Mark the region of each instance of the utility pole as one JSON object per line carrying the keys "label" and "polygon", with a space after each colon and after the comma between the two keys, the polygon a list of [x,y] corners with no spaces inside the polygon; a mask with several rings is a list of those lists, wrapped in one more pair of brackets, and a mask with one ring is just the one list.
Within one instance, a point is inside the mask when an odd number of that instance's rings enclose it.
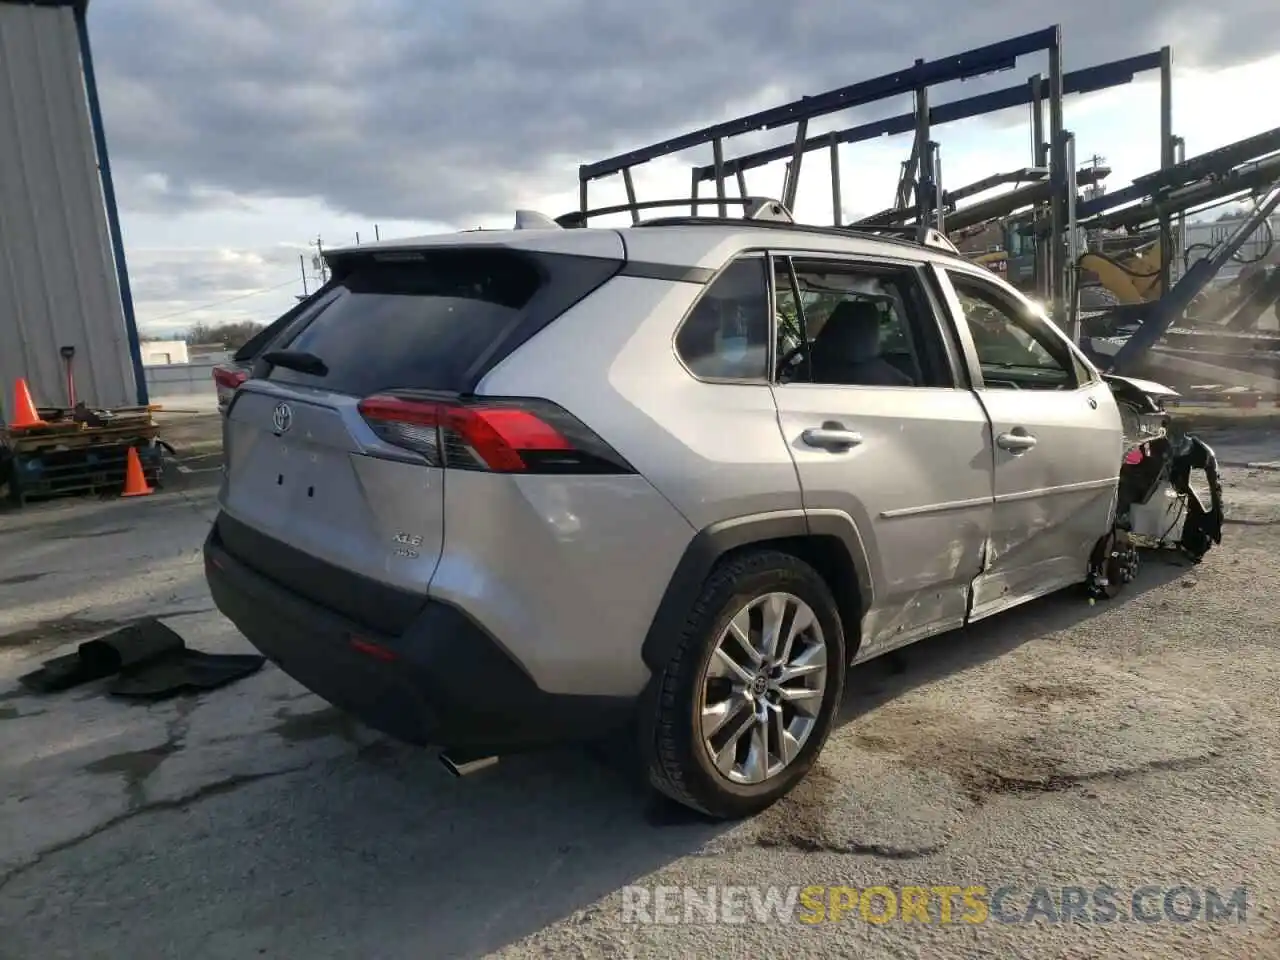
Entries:
{"label": "utility pole", "polygon": [[327,265],[323,257],[323,246],[321,236],[318,234],[315,240],[311,245],[315,247],[316,253],[312,255],[312,261],[313,269],[317,275],[321,284],[327,283],[328,278],[327,269]]}
{"label": "utility pole", "polygon": [[307,278],[305,259],[304,255],[300,253],[299,256],[303,293],[303,299],[308,295]]}

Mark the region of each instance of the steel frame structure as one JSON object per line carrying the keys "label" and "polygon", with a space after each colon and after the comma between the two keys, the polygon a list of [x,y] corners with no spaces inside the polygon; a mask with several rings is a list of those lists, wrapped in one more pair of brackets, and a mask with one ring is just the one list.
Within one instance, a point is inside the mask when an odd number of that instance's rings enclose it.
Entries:
{"label": "steel frame structure", "polygon": [[[1060,137],[1062,89],[1061,26],[1054,26],[932,61],[917,60],[912,67],[731,120],[579,167],[580,212],[585,215],[589,210],[588,183],[621,172],[630,205],[637,203],[630,170],[637,165],[710,143],[713,150],[712,178],[716,181],[716,204],[720,216],[726,216],[724,141],[728,138],[757,131],[795,125],[796,135],[789,149],[791,158],[781,199],[789,209],[794,205],[802,159],[807,149],[815,149],[807,137],[808,121],[859,106],[869,105],[907,92],[916,94],[918,129],[927,133],[928,118],[927,93],[932,86],[1014,68],[1020,57],[1042,52],[1048,52],[1051,126],[1054,135]],[[690,201],[694,216],[700,203],[697,186],[703,178],[695,168]],[[743,168],[737,169],[740,194],[746,195]],[[838,173],[833,182],[833,195],[839,200]],[[834,145],[828,134],[817,145]]]}
{"label": "steel frame structure", "polygon": [[1169,292],[1157,300],[1135,305],[1124,312],[1125,317],[1138,325],[1125,344],[1104,366],[1112,372],[1125,373],[1137,365],[1140,359],[1184,313],[1196,297],[1240,248],[1252,234],[1280,205],[1280,172],[1277,172],[1263,197],[1248,217],[1244,220],[1206,256],[1192,264]]}
{"label": "steel frame structure", "polygon": [[[939,147],[930,137],[933,126],[1018,106],[1032,105],[1036,163],[1044,172],[1029,203],[1043,204],[1052,238],[1065,238],[1074,216],[1076,177],[1071,136],[1063,127],[1063,96],[1091,92],[1129,83],[1140,71],[1161,70],[1161,167],[1173,163],[1171,95],[1171,53],[1169,48],[1067,73],[1062,72],[1062,28],[1056,25],[935,60],[917,60],[911,67],[714,125],[579,167],[579,217],[597,214],[589,206],[589,182],[621,173],[628,202],[613,211],[630,213],[634,223],[645,206],[637,201],[631,170],[638,165],[706,144],[712,147],[713,163],[692,168],[690,214],[697,217],[701,204],[714,202],[719,216],[727,217],[726,179],[736,177],[740,203],[748,198],[744,172],[780,160],[788,160],[780,202],[788,209],[794,208],[804,155],[821,148],[830,151],[833,226],[843,227],[839,157],[839,145],[915,130],[913,146],[899,186],[898,205],[904,209],[914,183],[915,213],[892,218],[899,226],[913,218],[918,235],[932,229],[945,232],[946,201],[960,198],[962,191],[948,198],[942,191]],[[1016,68],[1018,58],[1043,52],[1048,54],[1048,77],[1037,74],[1026,83],[930,107],[929,90],[941,84]],[[808,121],[874,102],[913,92],[914,111],[809,138]],[[1068,243],[1053,242],[1043,271],[1045,292],[1060,323],[1066,322],[1073,263]],[[731,159],[724,158],[725,141],[733,136],[790,126],[796,129],[792,142]],[[715,182],[715,200],[699,197],[700,183]],[[857,226],[884,228],[890,224],[872,218]],[[1048,112],[1048,137],[1045,132],[1045,106]],[[968,195],[981,191],[969,185]]]}
{"label": "steel frame structure", "polygon": [[[1239,226],[1192,266],[1158,299],[1117,309],[1114,313],[1117,320],[1137,327],[1115,357],[1098,359],[1114,372],[1127,372],[1179,320],[1201,291],[1275,210],[1280,208],[1280,127],[1164,167],[1134,180],[1130,187],[1078,203],[1079,225],[1091,229],[1137,229],[1152,223],[1168,224],[1175,216],[1182,219],[1188,210],[1247,192],[1259,199],[1255,207]],[[1257,317],[1247,311],[1225,326],[1238,332]],[[1185,146],[1175,145],[1181,153]]]}
{"label": "steel frame structure", "polygon": [[[1051,95],[1049,79],[1037,74],[1027,84],[1015,85],[995,91],[952,101],[929,108],[928,128],[1022,106],[1040,106]],[[1164,61],[1164,51],[1157,51],[1065,73],[1063,79],[1063,96],[1095,92],[1131,83],[1139,73],[1160,69]],[[802,147],[806,153],[920,130],[915,110],[891,117],[808,138]],[[723,161],[724,176],[732,176],[790,157],[794,148],[790,143]],[[714,164],[695,168],[697,180],[702,183],[716,179]],[[840,210],[833,208],[839,226]]]}
{"label": "steel frame structure", "polygon": [[1134,179],[1129,187],[1078,203],[1078,212],[1084,226],[1102,228],[1135,228],[1158,219],[1188,210],[1198,205],[1264,186],[1274,180],[1280,168],[1280,126],[1162,168]]}
{"label": "steel frame structure", "polygon": [[[1172,51],[1168,48],[1063,74],[1061,28],[1055,26],[931,61],[918,60],[909,68],[711,126],[579,167],[579,210],[560,219],[562,225],[583,225],[589,217],[627,212],[637,224],[642,210],[688,203],[695,220],[700,206],[715,203],[719,219],[727,216],[727,207],[761,202],[746,191],[745,172],[779,160],[788,160],[781,198],[784,217],[794,207],[803,157],[818,149],[830,150],[833,228],[863,232],[915,233],[917,240],[953,229],[1029,208],[1035,234],[1051,241],[1036,245],[1045,262],[1036,269],[1056,322],[1080,340],[1074,292],[1077,229],[1158,223],[1164,250],[1172,249],[1172,222],[1198,203],[1251,189],[1259,193],[1280,182],[1280,156],[1255,159],[1280,147],[1279,129],[1185,161],[1185,145],[1172,132]],[[1085,200],[1077,196],[1078,185],[1098,180],[1110,171],[1076,170],[1075,137],[1063,127],[1063,98],[1068,94],[1093,92],[1130,83],[1138,73],[1155,70],[1160,73],[1160,167],[1121,190]],[[1027,104],[1031,106],[1035,167],[987,178],[948,193],[941,190],[939,145],[930,138],[934,126]],[[910,159],[904,164],[895,207],[854,224],[842,224],[839,146],[915,130]],[[1243,231],[1224,242],[1173,285],[1170,280],[1171,257],[1162,257],[1161,298],[1144,306],[1141,330],[1115,359],[1114,367],[1127,367],[1157,340],[1190,299],[1243,242]],[[707,144],[712,146],[713,163],[692,168],[689,200],[637,201],[632,175],[634,166]],[[1036,73],[1027,83],[930,107],[928,90],[944,83],[1015,68],[1020,56],[1048,52],[1048,77]],[[912,112],[809,137],[808,121],[906,93],[916,96]],[[789,126],[796,128],[793,141],[726,160],[724,142],[733,136]],[[621,173],[628,202],[596,210],[589,208],[589,183]],[[1029,184],[959,209],[954,203],[1000,185],[1031,180]],[[1275,192],[1249,217],[1251,223],[1280,204],[1280,192]],[[713,180],[715,198],[699,197],[699,185]],[[727,196],[727,178],[736,178],[739,197]]]}
{"label": "steel frame structure", "polygon": [[[942,105],[929,111],[933,126],[1016,106],[1031,106],[1035,166],[1004,174],[998,174],[940,195],[950,230],[961,229],[1010,214],[1029,206],[1035,208],[1031,218],[1048,227],[1039,233],[1058,238],[1051,244],[1038,244],[1036,260],[1037,287],[1044,299],[1053,301],[1057,319],[1064,323],[1069,312],[1062,304],[1074,300],[1074,229],[1062,230],[1072,221],[1078,186],[1094,183],[1111,172],[1107,168],[1076,170],[1074,162],[1064,164],[1065,188],[1049,181],[1051,145],[1044,140],[1044,101],[1049,95],[1049,81],[1036,74],[1023,86],[1015,86]],[[1064,94],[1095,92],[1132,82],[1138,73],[1159,69],[1161,76],[1161,136],[1171,138],[1171,50],[1167,48],[1063,74]],[[918,150],[919,132],[909,161],[905,164],[895,207],[867,218],[863,222],[907,222],[926,211],[907,209],[912,162]],[[916,118],[909,114],[839,132],[846,142],[856,142],[888,133],[907,132]],[[1027,184],[960,209],[953,206],[960,200],[1006,183]],[[1053,219],[1051,203],[1059,196],[1063,205],[1060,219]],[[1064,150],[1074,150],[1074,135],[1063,131]],[[917,124],[918,131],[928,132],[924,124]]]}

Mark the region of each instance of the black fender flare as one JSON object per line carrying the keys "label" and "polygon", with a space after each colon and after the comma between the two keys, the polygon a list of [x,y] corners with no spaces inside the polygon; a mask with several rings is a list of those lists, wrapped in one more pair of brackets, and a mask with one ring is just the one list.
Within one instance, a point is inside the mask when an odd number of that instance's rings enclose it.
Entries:
{"label": "black fender flare", "polygon": [[[767,545],[777,541],[824,540],[842,555],[853,580],[843,592],[839,583],[830,584],[839,602],[842,591],[848,599],[856,590],[858,623],[874,599],[873,579],[866,549],[856,524],[845,512],[833,510],[786,510],[742,517],[711,524],[694,534],[677,564],[657,608],[641,649],[642,661],[656,674],[669,661],[685,621],[715,566],[728,554],[746,547]],[[850,656],[857,641],[851,641]]]}

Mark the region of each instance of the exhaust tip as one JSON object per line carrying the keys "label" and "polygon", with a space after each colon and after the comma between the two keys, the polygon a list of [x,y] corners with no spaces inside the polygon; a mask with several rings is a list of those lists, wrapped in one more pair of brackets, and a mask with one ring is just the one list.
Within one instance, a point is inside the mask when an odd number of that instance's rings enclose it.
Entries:
{"label": "exhaust tip", "polygon": [[475,756],[467,754],[452,754],[448,752],[442,752],[439,757],[441,763],[450,774],[457,778],[461,778],[498,764],[499,758],[495,756]]}

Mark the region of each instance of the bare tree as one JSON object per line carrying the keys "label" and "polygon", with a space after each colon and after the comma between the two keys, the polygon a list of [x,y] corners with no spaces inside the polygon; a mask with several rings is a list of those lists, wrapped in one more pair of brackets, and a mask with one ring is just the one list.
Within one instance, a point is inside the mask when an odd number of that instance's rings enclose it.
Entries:
{"label": "bare tree", "polygon": [[264,328],[263,324],[252,321],[240,321],[223,324],[211,325],[203,322],[194,324],[188,331],[185,338],[188,344],[223,344],[227,349],[236,350]]}

